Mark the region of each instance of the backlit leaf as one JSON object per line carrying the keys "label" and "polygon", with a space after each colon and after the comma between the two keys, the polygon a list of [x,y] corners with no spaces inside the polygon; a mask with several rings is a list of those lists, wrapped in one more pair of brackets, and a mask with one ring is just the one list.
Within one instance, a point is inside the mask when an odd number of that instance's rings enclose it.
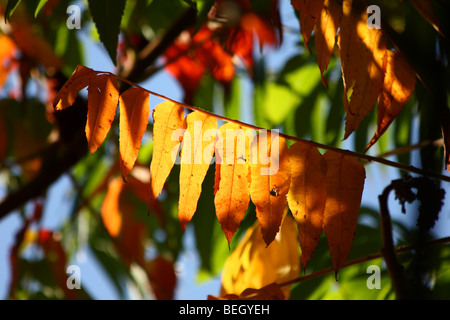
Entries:
{"label": "backlit leaf", "polygon": [[290,169],[288,151],[285,139],[277,134],[270,132],[262,131],[258,136],[253,139],[250,151],[250,166],[251,176],[250,193],[252,202],[255,204],[257,218],[261,225],[262,233],[267,246],[270,244],[278,233],[284,211],[287,206],[287,201],[286,197],[290,186]]}
{"label": "backlit leaf", "polygon": [[215,197],[214,201],[216,210],[216,214],[224,232],[229,244],[240,223],[244,216],[249,204],[250,199],[248,175],[249,173],[249,164],[248,166],[250,139],[246,134],[252,130],[247,131],[238,125],[233,123],[226,123],[219,128],[215,145],[216,153],[216,168]]}
{"label": "backlit leaf", "polygon": [[[344,106],[348,112],[348,99],[347,94],[353,85],[356,77],[358,66],[356,62],[360,59],[359,57],[362,40],[358,35],[357,29],[367,28],[366,22],[361,17],[365,12],[358,12],[352,9],[353,0],[342,0],[342,13],[340,29],[338,36],[338,46],[339,46],[344,87],[344,96],[343,98]],[[362,23],[361,27],[358,26]]]}
{"label": "backlit leaf", "polygon": [[346,118],[345,133],[344,139],[348,137],[353,131],[357,129],[361,120],[365,118],[369,111],[373,108],[382,89],[383,83],[384,73],[386,66],[386,57],[387,53],[382,32],[380,29],[369,29],[365,26],[367,33],[364,39],[363,46],[361,52],[359,63],[358,73],[356,77],[355,82],[349,104]]}
{"label": "backlit leaf", "polygon": [[13,40],[4,34],[0,34],[0,90],[2,89],[14,64],[13,60],[17,49],[15,44]]}
{"label": "backlit leaf", "polygon": [[148,262],[145,267],[147,275],[150,281],[153,291],[157,300],[169,300],[173,299],[175,286],[176,286],[176,275],[174,265],[171,261],[162,256],[157,256],[156,258]]}
{"label": "backlit leaf", "polygon": [[88,90],[88,111],[86,129],[85,129],[90,153],[93,154],[103,142],[107,135],[110,129],[115,116],[116,111],[119,98],[119,95],[115,78],[114,78],[109,75],[103,74],[94,78],[90,84]]}
{"label": "backlit leaf", "polygon": [[387,51],[387,64],[382,93],[380,95],[377,108],[377,127],[376,132],[372,139],[366,148],[366,151],[372,146],[387,129],[403,108],[410,98],[415,88],[416,79],[415,72],[408,63],[403,55],[397,51]]}
{"label": "backlit leaf", "polygon": [[[136,179],[130,179],[126,184],[121,178],[117,177],[109,183],[107,192],[101,208],[101,217],[106,229],[111,237],[114,239],[114,243],[119,253],[128,266],[133,262],[144,264],[144,241],[146,234],[146,229],[142,222],[135,218],[136,207],[134,202],[130,199],[129,194],[138,195],[138,190],[148,190],[148,184],[142,182]],[[138,197],[143,203],[145,200]]]}
{"label": "backlit leaf", "polygon": [[300,244],[302,251],[302,264],[304,268],[315,250],[320,236],[322,232],[323,219],[326,199],[326,183],[325,178],[327,165],[317,148],[307,144],[297,142],[289,148],[289,159],[291,167],[291,182],[289,192],[287,196],[289,207],[297,222]]}
{"label": "backlit leaf", "polygon": [[196,111],[191,113],[186,117],[187,129],[183,137],[182,150],[182,155],[179,181],[180,185],[179,210],[178,216],[180,222],[181,230],[184,231],[188,222],[191,220],[197,208],[197,204],[202,190],[202,183],[210,166],[214,150],[214,143],[217,127],[217,122],[216,118],[200,112]]}
{"label": "backlit leaf", "polygon": [[344,140],[357,129],[361,120],[366,116],[373,107],[382,88],[383,82],[384,72],[386,65],[386,50],[385,41],[381,30],[376,28],[372,29],[368,28],[367,23],[368,15],[363,6],[360,0],[343,0],[343,15],[341,21],[341,29],[338,41],[341,57],[341,61],[344,83],[344,105],[347,111]]}
{"label": "backlit leaf", "polygon": [[89,85],[92,80],[97,76],[98,72],[84,66],[78,65],[76,69],[60,90],[54,100],[54,105],[56,110],[62,110],[67,108],[73,105],[77,96],[78,92]]}
{"label": "backlit leaf", "polygon": [[340,24],[342,13],[342,6],[338,4],[338,2],[334,0],[325,0],[324,5],[315,27],[315,47],[317,54],[317,63],[321,73],[323,83],[327,88],[327,85],[323,75],[328,66],[333,53],[334,48],[336,41],[336,35]]}
{"label": "backlit leaf", "polygon": [[[222,285],[220,295],[225,298],[228,295],[242,295],[250,292],[246,289],[259,289],[276,282],[281,283],[296,278],[299,274],[300,269],[299,260],[299,251],[295,221],[291,216],[285,215],[280,231],[273,242],[267,246],[262,237],[261,228],[257,221],[247,231],[239,245],[227,259],[225,263],[222,275]],[[288,299],[290,292],[289,287],[282,287],[284,298]]]}
{"label": "backlit leaf", "polygon": [[138,155],[142,138],[146,130],[150,111],[149,102],[149,93],[139,88],[130,88],[121,94],[119,99],[120,111],[120,133],[119,148],[121,161],[120,164],[123,178],[124,180],[133,167]]}
{"label": "backlit leaf", "polygon": [[154,124],[153,131],[153,153],[150,167],[151,179],[151,189],[155,200],[160,194],[165,182],[171,171],[175,162],[174,159],[176,158],[174,152],[178,152],[178,146],[182,139],[184,132],[179,131],[181,135],[173,136],[179,130],[186,129],[186,123],[184,115],[184,108],[180,105],[167,101],[157,104],[153,113]]}
{"label": "backlit leaf", "polygon": [[328,242],[333,263],[336,275],[345,262],[351,249],[356,229],[359,210],[364,186],[365,176],[365,170],[363,164],[353,157],[343,155],[339,153],[328,151],[324,155],[327,165],[326,183],[327,187],[327,196],[324,214],[323,228]]}

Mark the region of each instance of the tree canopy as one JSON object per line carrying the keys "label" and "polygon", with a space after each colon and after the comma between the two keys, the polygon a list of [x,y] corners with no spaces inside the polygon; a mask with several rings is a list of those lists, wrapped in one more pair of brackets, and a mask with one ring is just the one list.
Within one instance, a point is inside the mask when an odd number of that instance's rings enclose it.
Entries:
{"label": "tree canopy", "polygon": [[[303,0],[146,0],[94,0],[67,2],[55,0],[7,0],[0,2],[1,23],[0,38],[0,227],[15,217],[17,226],[12,239],[0,238],[10,272],[4,299],[94,299],[77,260],[87,249],[120,298],[176,299],[181,277],[177,265],[186,249],[186,237],[192,236],[200,264],[195,276],[201,281],[221,278],[221,290],[204,295],[208,299],[448,299],[450,254],[445,200],[450,178],[450,115],[448,104],[449,3],[442,0],[427,1]],[[69,181],[64,200],[69,212],[62,218],[51,190],[65,178]],[[43,221],[57,217],[64,221],[50,229]],[[92,47],[99,48],[103,57],[92,57]],[[111,68],[103,70],[98,60],[106,59]]]}

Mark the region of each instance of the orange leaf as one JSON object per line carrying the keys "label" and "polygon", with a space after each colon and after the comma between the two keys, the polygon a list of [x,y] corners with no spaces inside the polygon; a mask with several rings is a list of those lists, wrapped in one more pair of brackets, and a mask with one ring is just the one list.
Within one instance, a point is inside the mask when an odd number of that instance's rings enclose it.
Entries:
{"label": "orange leaf", "polygon": [[61,70],[64,65],[64,60],[54,52],[54,48],[46,39],[35,32],[35,26],[26,19],[21,19],[19,22],[18,20],[11,24],[12,28],[12,36],[20,50],[27,56],[36,62],[44,66],[46,69]]}
{"label": "orange leaf", "polygon": [[6,82],[8,76],[11,69],[14,65],[14,61],[13,61],[15,53],[17,48],[14,42],[7,36],[3,34],[0,34],[0,90]]}
{"label": "orange leaf", "polygon": [[248,175],[249,171],[248,159],[250,140],[246,133],[251,131],[244,132],[241,126],[233,123],[226,123],[220,127],[218,132],[215,146],[216,152],[216,166],[215,201],[216,214],[224,232],[229,244],[232,238],[245,214],[250,200]]}
{"label": "orange leaf", "polygon": [[123,188],[123,183],[118,179],[114,179],[108,185],[108,190],[102,205],[101,212],[102,219],[106,229],[112,237],[117,237],[119,234],[122,227],[122,217],[121,213],[119,209],[119,200],[118,200]]}
{"label": "orange leaf", "polygon": [[288,151],[285,138],[284,138],[270,132],[262,131],[253,141],[250,150],[250,168],[251,176],[250,193],[252,201],[256,207],[256,214],[261,226],[263,236],[267,246],[271,243],[279,230],[283,213],[287,204],[286,196],[289,190],[290,178],[290,169]]}
{"label": "orange leaf", "polygon": [[[222,285],[220,295],[224,297],[231,295],[239,295],[239,298],[248,299],[252,297],[258,289],[270,287],[274,283],[280,283],[294,279],[298,276],[300,271],[299,260],[299,251],[297,238],[296,225],[294,219],[290,216],[285,214],[279,234],[271,244],[267,246],[262,237],[261,227],[257,221],[246,232],[242,240],[233,252],[227,259],[224,265],[224,269],[222,275]],[[290,293],[290,287],[281,288],[283,295],[276,294],[271,298],[288,298]],[[262,289],[261,294],[267,290]]]}
{"label": "orange leaf", "polygon": [[174,291],[176,284],[176,276],[173,263],[162,256],[158,256],[152,260],[147,263],[145,268],[155,296],[159,300],[169,300],[173,299]]}
{"label": "orange leaf", "polygon": [[54,105],[56,110],[62,110],[73,105],[77,96],[78,92],[90,84],[91,81],[97,76],[98,72],[83,66],[79,64],[74,72],[59,91],[54,101]]}
{"label": "orange leaf", "polygon": [[416,79],[415,72],[410,66],[402,54],[397,51],[387,51],[387,64],[382,93],[380,95],[377,110],[377,127],[376,132],[370,142],[367,146],[365,151],[367,151],[379,138],[387,129],[399,113],[410,98],[415,88]]}
{"label": "orange leaf", "polygon": [[343,155],[339,153],[328,151],[324,155],[328,167],[326,176],[327,192],[327,198],[325,206],[323,227],[329,246],[336,275],[345,262],[350,252],[357,224],[358,214],[364,185],[365,175],[365,170],[363,165],[356,158]]}
{"label": "orange leaf", "polygon": [[144,189],[148,186],[144,183],[136,179],[131,179],[125,184],[121,178],[115,178],[109,183],[107,192],[101,208],[101,217],[107,231],[114,240],[114,244],[127,265],[133,262],[143,264],[144,260],[144,240],[146,236],[146,228],[140,221],[134,218],[134,214],[136,207],[130,195],[136,195],[136,189]]}
{"label": "orange leaf", "polygon": [[337,31],[339,27],[342,14],[342,7],[334,0],[325,0],[324,5],[315,27],[315,47],[317,54],[317,61],[321,74],[323,84],[327,87],[327,83],[323,76],[323,74],[327,68],[331,59],[335,44]]}
{"label": "orange leaf", "polygon": [[373,108],[382,89],[384,74],[386,66],[386,59],[387,53],[382,32],[380,29],[368,29],[367,35],[364,39],[364,45],[361,51],[360,66],[359,70],[363,72],[358,72],[353,89],[348,108],[345,127],[345,139],[355,130],[359,127],[360,121],[365,118],[369,111]]}
{"label": "orange leaf", "polygon": [[149,94],[145,91],[139,88],[130,88],[121,94],[119,99],[120,111],[120,136],[119,147],[121,162],[120,160],[120,165],[124,181],[133,167],[138,155],[142,138],[146,130],[150,111],[149,104]]}
{"label": "orange leaf", "polygon": [[94,78],[90,84],[88,90],[88,110],[86,127],[85,129],[90,153],[93,154],[103,142],[109,131],[115,115],[119,98],[117,86],[114,79],[109,75],[103,74]]}
{"label": "orange leaf", "polygon": [[317,20],[321,13],[324,4],[324,0],[292,0],[291,3],[294,8],[299,11],[300,15],[300,26],[302,35],[304,40],[305,45],[309,50],[308,42]]}
{"label": "orange leaf", "polygon": [[326,184],[325,177],[327,168],[327,164],[318,150],[313,146],[297,142],[289,148],[289,159],[291,167],[291,182],[289,192],[287,198],[290,209],[297,222],[300,244],[302,251],[302,263],[304,268],[315,250],[322,230],[323,218],[326,199]]}
{"label": "orange leaf", "polygon": [[188,222],[191,220],[197,208],[197,203],[202,190],[202,183],[210,166],[214,150],[214,140],[217,129],[217,121],[215,117],[196,111],[195,111],[186,116],[187,128],[183,138],[181,166],[179,179],[180,183],[179,211],[178,215],[182,231],[184,231]]}
{"label": "orange leaf", "polygon": [[347,93],[352,87],[354,83],[358,69],[357,61],[359,61],[360,49],[362,44],[362,40],[357,31],[359,24],[361,24],[360,28],[363,32],[368,26],[361,16],[365,13],[352,10],[353,0],[343,0],[342,5],[342,12],[340,28],[337,42],[340,50],[341,66],[343,76],[344,92],[343,102],[346,109],[348,112],[348,100]]}
{"label": "orange leaf", "polygon": [[243,15],[241,19],[240,24],[241,28],[250,34],[255,33],[257,36],[261,45],[261,46],[268,45],[275,45],[277,42],[277,37],[275,31],[270,24],[257,15],[251,12],[250,12]]}
{"label": "orange leaf", "polygon": [[184,115],[184,108],[180,105],[167,101],[157,104],[153,113],[154,124],[153,131],[153,153],[150,167],[151,179],[151,189],[155,199],[159,196],[166,180],[172,169],[175,162],[174,161],[173,153],[179,150],[180,139],[173,137],[177,130],[184,129],[186,128],[186,123]]}
{"label": "orange leaf", "polygon": [[[344,139],[348,138],[349,135],[359,127],[359,123],[369,112],[373,107],[382,88],[383,82],[384,72],[386,65],[386,50],[385,41],[381,30],[368,28],[367,23],[368,15],[366,11],[360,9],[365,8],[360,0],[350,1],[352,0],[343,1],[343,15],[341,21],[341,30],[338,43],[341,51],[341,59],[344,82],[344,105],[347,112]],[[348,102],[348,93],[351,92],[350,102]]]}

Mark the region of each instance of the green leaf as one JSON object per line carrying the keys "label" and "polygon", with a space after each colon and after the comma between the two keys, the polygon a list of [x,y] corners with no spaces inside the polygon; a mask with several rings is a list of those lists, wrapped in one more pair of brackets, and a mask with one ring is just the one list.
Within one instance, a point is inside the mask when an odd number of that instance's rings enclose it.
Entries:
{"label": "green leaf", "polygon": [[241,88],[244,84],[238,76],[237,76],[232,79],[229,93],[224,95],[224,108],[225,116],[234,119],[240,119],[240,107],[242,103],[241,100]]}
{"label": "green leaf", "polygon": [[48,1],[49,0],[40,0],[36,8],[35,12],[34,16],[35,15],[36,18],[37,16],[38,15],[40,11]]}
{"label": "green leaf", "polygon": [[5,23],[9,22],[11,16],[17,7],[21,0],[9,0],[6,6],[5,13]]}
{"label": "green leaf", "polygon": [[264,108],[266,119],[270,121],[273,125],[277,125],[281,124],[295,107],[299,105],[301,98],[287,86],[281,85],[274,82],[269,82],[266,86],[266,90]]}
{"label": "green leaf", "polygon": [[126,0],[120,0],[116,1],[108,0],[88,0],[90,11],[101,41],[104,45],[115,66],[117,62],[116,59],[118,40],[122,16],[125,8]]}

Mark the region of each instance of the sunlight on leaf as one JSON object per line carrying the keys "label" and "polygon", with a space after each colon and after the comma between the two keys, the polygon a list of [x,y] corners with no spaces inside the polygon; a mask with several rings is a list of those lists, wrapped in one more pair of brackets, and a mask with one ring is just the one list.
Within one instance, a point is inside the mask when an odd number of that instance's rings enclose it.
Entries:
{"label": "sunlight on leaf", "polygon": [[363,164],[353,157],[346,156],[332,151],[328,151],[323,155],[328,167],[326,176],[327,196],[325,207],[323,225],[323,229],[327,238],[336,275],[338,271],[344,264],[350,252],[357,224],[359,210],[364,186],[365,176],[365,170]]}
{"label": "sunlight on leaf", "polygon": [[[268,247],[263,240],[260,226],[257,221],[247,231],[239,245],[228,258],[225,263],[222,275],[222,285],[220,296],[224,296],[233,294],[238,296],[244,293],[246,289],[259,289],[276,282],[281,283],[296,278],[299,274],[300,270],[299,259],[299,248],[295,221],[290,215],[285,215],[279,234]],[[285,298],[289,298],[290,291],[288,287],[283,287],[282,291]]]}
{"label": "sunlight on leaf", "polygon": [[[180,105],[167,101],[157,104],[153,113],[154,126],[153,129],[153,153],[150,167],[151,179],[151,188],[153,196],[156,199],[160,194],[166,180],[170,173],[174,164],[173,151],[178,152],[178,148],[175,149],[181,142],[183,135],[180,131],[186,128],[186,123],[184,115],[184,108]],[[176,133],[178,129],[180,133],[178,138],[172,136]]]}
{"label": "sunlight on leaf", "polygon": [[149,93],[139,88],[130,88],[121,94],[119,99],[120,111],[120,132],[119,147],[121,160],[120,163],[122,174],[124,180],[133,167],[138,155],[141,144],[141,141],[147,127],[150,110],[149,101]]}
{"label": "sunlight on leaf", "polygon": [[93,154],[104,141],[111,127],[111,125],[114,119],[119,99],[119,95],[115,78],[111,77],[110,75],[102,74],[93,79],[88,88],[88,111],[86,129],[85,128],[90,153]]}
{"label": "sunlight on leaf", "polygon": [[191,220],[197,208],[197,203],[202,190],[202,183],[210,166],[214,150],[214,142],[217,126],[217,122],[216,118],[200,112],[195,111],[186,116],[187,128],[183,140],[181,165],[179,183],[180,183],[179,212],[178,214],[180,222],[181,230],[184,231],[188,222]]}

